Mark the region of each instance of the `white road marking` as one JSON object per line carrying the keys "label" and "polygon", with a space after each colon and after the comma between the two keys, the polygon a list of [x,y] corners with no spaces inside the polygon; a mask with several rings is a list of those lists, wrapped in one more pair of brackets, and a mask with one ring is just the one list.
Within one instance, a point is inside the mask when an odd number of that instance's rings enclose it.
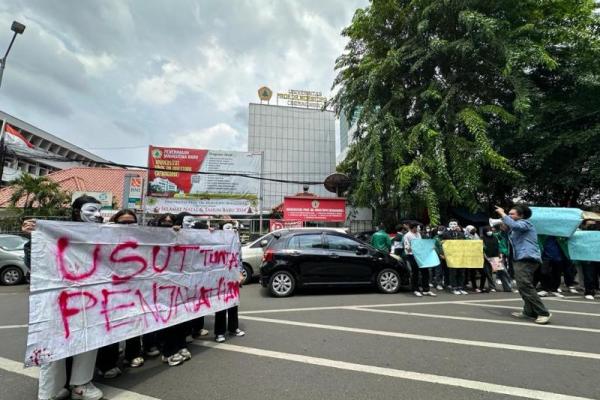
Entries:
{"label": "white road marking", "polygon": [[518,387],[514,387],[485,382],[417,372],[346,362],[323,358],[302,355],[227,344],[219,344],[212,342],[204,341],[195,343],[200,346],[239,353],[288,361],[343,370],[370,374],[421,382],[430,383],[475,390],[487,393],[492,393],[524,398],[542,400],[592,400],[592,399]]}
{"label": "white road marking", "polygon": [[454,304],[459,304],[473,302],[498,302],[517,301],[522,300],[519,298],[509,299],[501,299],[479,300],[448,301],[432,301],[396,303],[372,304],[341,306],[308,307],[300,308],[274,309],[243,311],[239,312],[240,315],[246,315],[266,313],[280,313],[293,312],[310,311],[333,310],[342,309],[348,307],[395,307],[408,306],[431,305]]}
{"label": "white road marking", "polygon": [[[103,399],[116,400],[160,400],[160,399],[130,391],[117,388],[97,383],[93,383],[104,392]],[[37,368],[24,368],[23,363],[1,357],[0,358],[0,369],[10,372],[26,376],[31,378],[38,379],[39,369]]]}
{"label": "white road marking", "polygon": [[26,328],[29,326],[26,324],[24,325],[8,325],[0,326],[0,329],[13,329],[22,328]]}
{"label": "white road marking", "polygon": [[372,309],[364,307],[345,307],[345,309],[378,313],[382,313],[430,318],[477,322],[480,323],[488,323],[508,325],[514,325],[535,328],[553,329],[585,332],[600,333],[600,329],[567,326],[550,324],[544,325],[535,324],[533,321],[529,322],[521,322],[505,320],[495,320],[491,319],[467,317],[433,314],[428,314],[411,312],[384,310]]}
{"label": "white road marking", "polygon": [[[552,309],[549,311],[553,314],[563,314],[578,315],[585,316],[600,317],[600,313],[591,313],[571,311],[559,310]],[[459,303],[461,304],[471,306],[477,306],[490,308],[513,309],[518,310],[522,310],[522,307],[515,307],[496,305],[487,304],[471,303]]]}
{"label": "white road marking", "polygon": [[245,316],[241,319],[253,321],[295,326],[328,330],[372,335],[433,342],[457,344],[462,345],[507,350],[535,353],[547,355],[564,356],[600,360],[600,354],[549,348],[514,345],[505,343],[467,340],[443,337],[376,330],[339,326],[275,319]]}
{"label": "white road marking", "polygon": [[556,297],[550,298],[545,297],[544,296],[543,301],[549,300],[552,301],[568,303],[574,303],[585,304],[595,306],[599,306],[600,302],[596,301],[584,300],[571,300],[567,298],[554,298]]}

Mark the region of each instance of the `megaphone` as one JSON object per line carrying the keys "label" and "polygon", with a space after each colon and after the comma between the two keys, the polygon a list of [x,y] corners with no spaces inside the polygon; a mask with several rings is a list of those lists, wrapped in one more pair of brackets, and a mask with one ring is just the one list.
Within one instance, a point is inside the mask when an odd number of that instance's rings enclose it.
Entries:
{"label": "megaphone", "polygon": [[489,218],[489,225],[493,227],[496,226],[501,225],[503,223],[502,219],[495,219]]}

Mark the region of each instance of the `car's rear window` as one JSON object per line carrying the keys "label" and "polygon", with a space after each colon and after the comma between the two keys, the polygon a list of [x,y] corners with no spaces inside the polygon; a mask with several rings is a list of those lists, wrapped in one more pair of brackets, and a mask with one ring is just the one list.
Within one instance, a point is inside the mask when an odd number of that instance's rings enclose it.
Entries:
{"label": "car's rear window", "polygon": [[3,236],[5,237],[0,237],[0,247],[6,250],[22,250],[24,246],[24,245],[27,241],[28,240],[24,238],[19,236]]}

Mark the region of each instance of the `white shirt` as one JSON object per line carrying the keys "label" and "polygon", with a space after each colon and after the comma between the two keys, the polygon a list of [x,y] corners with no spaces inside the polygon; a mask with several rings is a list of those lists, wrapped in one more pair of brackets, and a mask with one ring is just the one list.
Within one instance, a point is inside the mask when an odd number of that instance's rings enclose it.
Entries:
{"label": "white shirt", "polygon": [[421,235],[419,232],[415,233],[408,231],[410,232],[406,233],[403,239],[404,245],[405,250],[408,255],[412,255],[413,253],[412,252],[411,241],[415,239],[421,239]]}

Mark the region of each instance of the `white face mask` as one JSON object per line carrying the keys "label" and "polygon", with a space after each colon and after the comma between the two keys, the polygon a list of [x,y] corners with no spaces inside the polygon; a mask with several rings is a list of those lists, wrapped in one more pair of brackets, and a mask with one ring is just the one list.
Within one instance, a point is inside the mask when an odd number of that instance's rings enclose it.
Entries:
{"label": "white face mask", "polygon": [[182,228],[185,229],[191,229],[195,223],[194,218],[193,216],[185,216],[182,221]]}
{"label": "white face mask", "polygon": [[84,222],[93,223],[104,222],[100,212],[101,209],[101,205],[97,203],[86,203],[81,207],[80,214],[81,220]]}
{"label": "white face mask", "polygon": [[487,232],[486,233],[487,236],[492,236],[493,234],[493,232],[489,231]]}

